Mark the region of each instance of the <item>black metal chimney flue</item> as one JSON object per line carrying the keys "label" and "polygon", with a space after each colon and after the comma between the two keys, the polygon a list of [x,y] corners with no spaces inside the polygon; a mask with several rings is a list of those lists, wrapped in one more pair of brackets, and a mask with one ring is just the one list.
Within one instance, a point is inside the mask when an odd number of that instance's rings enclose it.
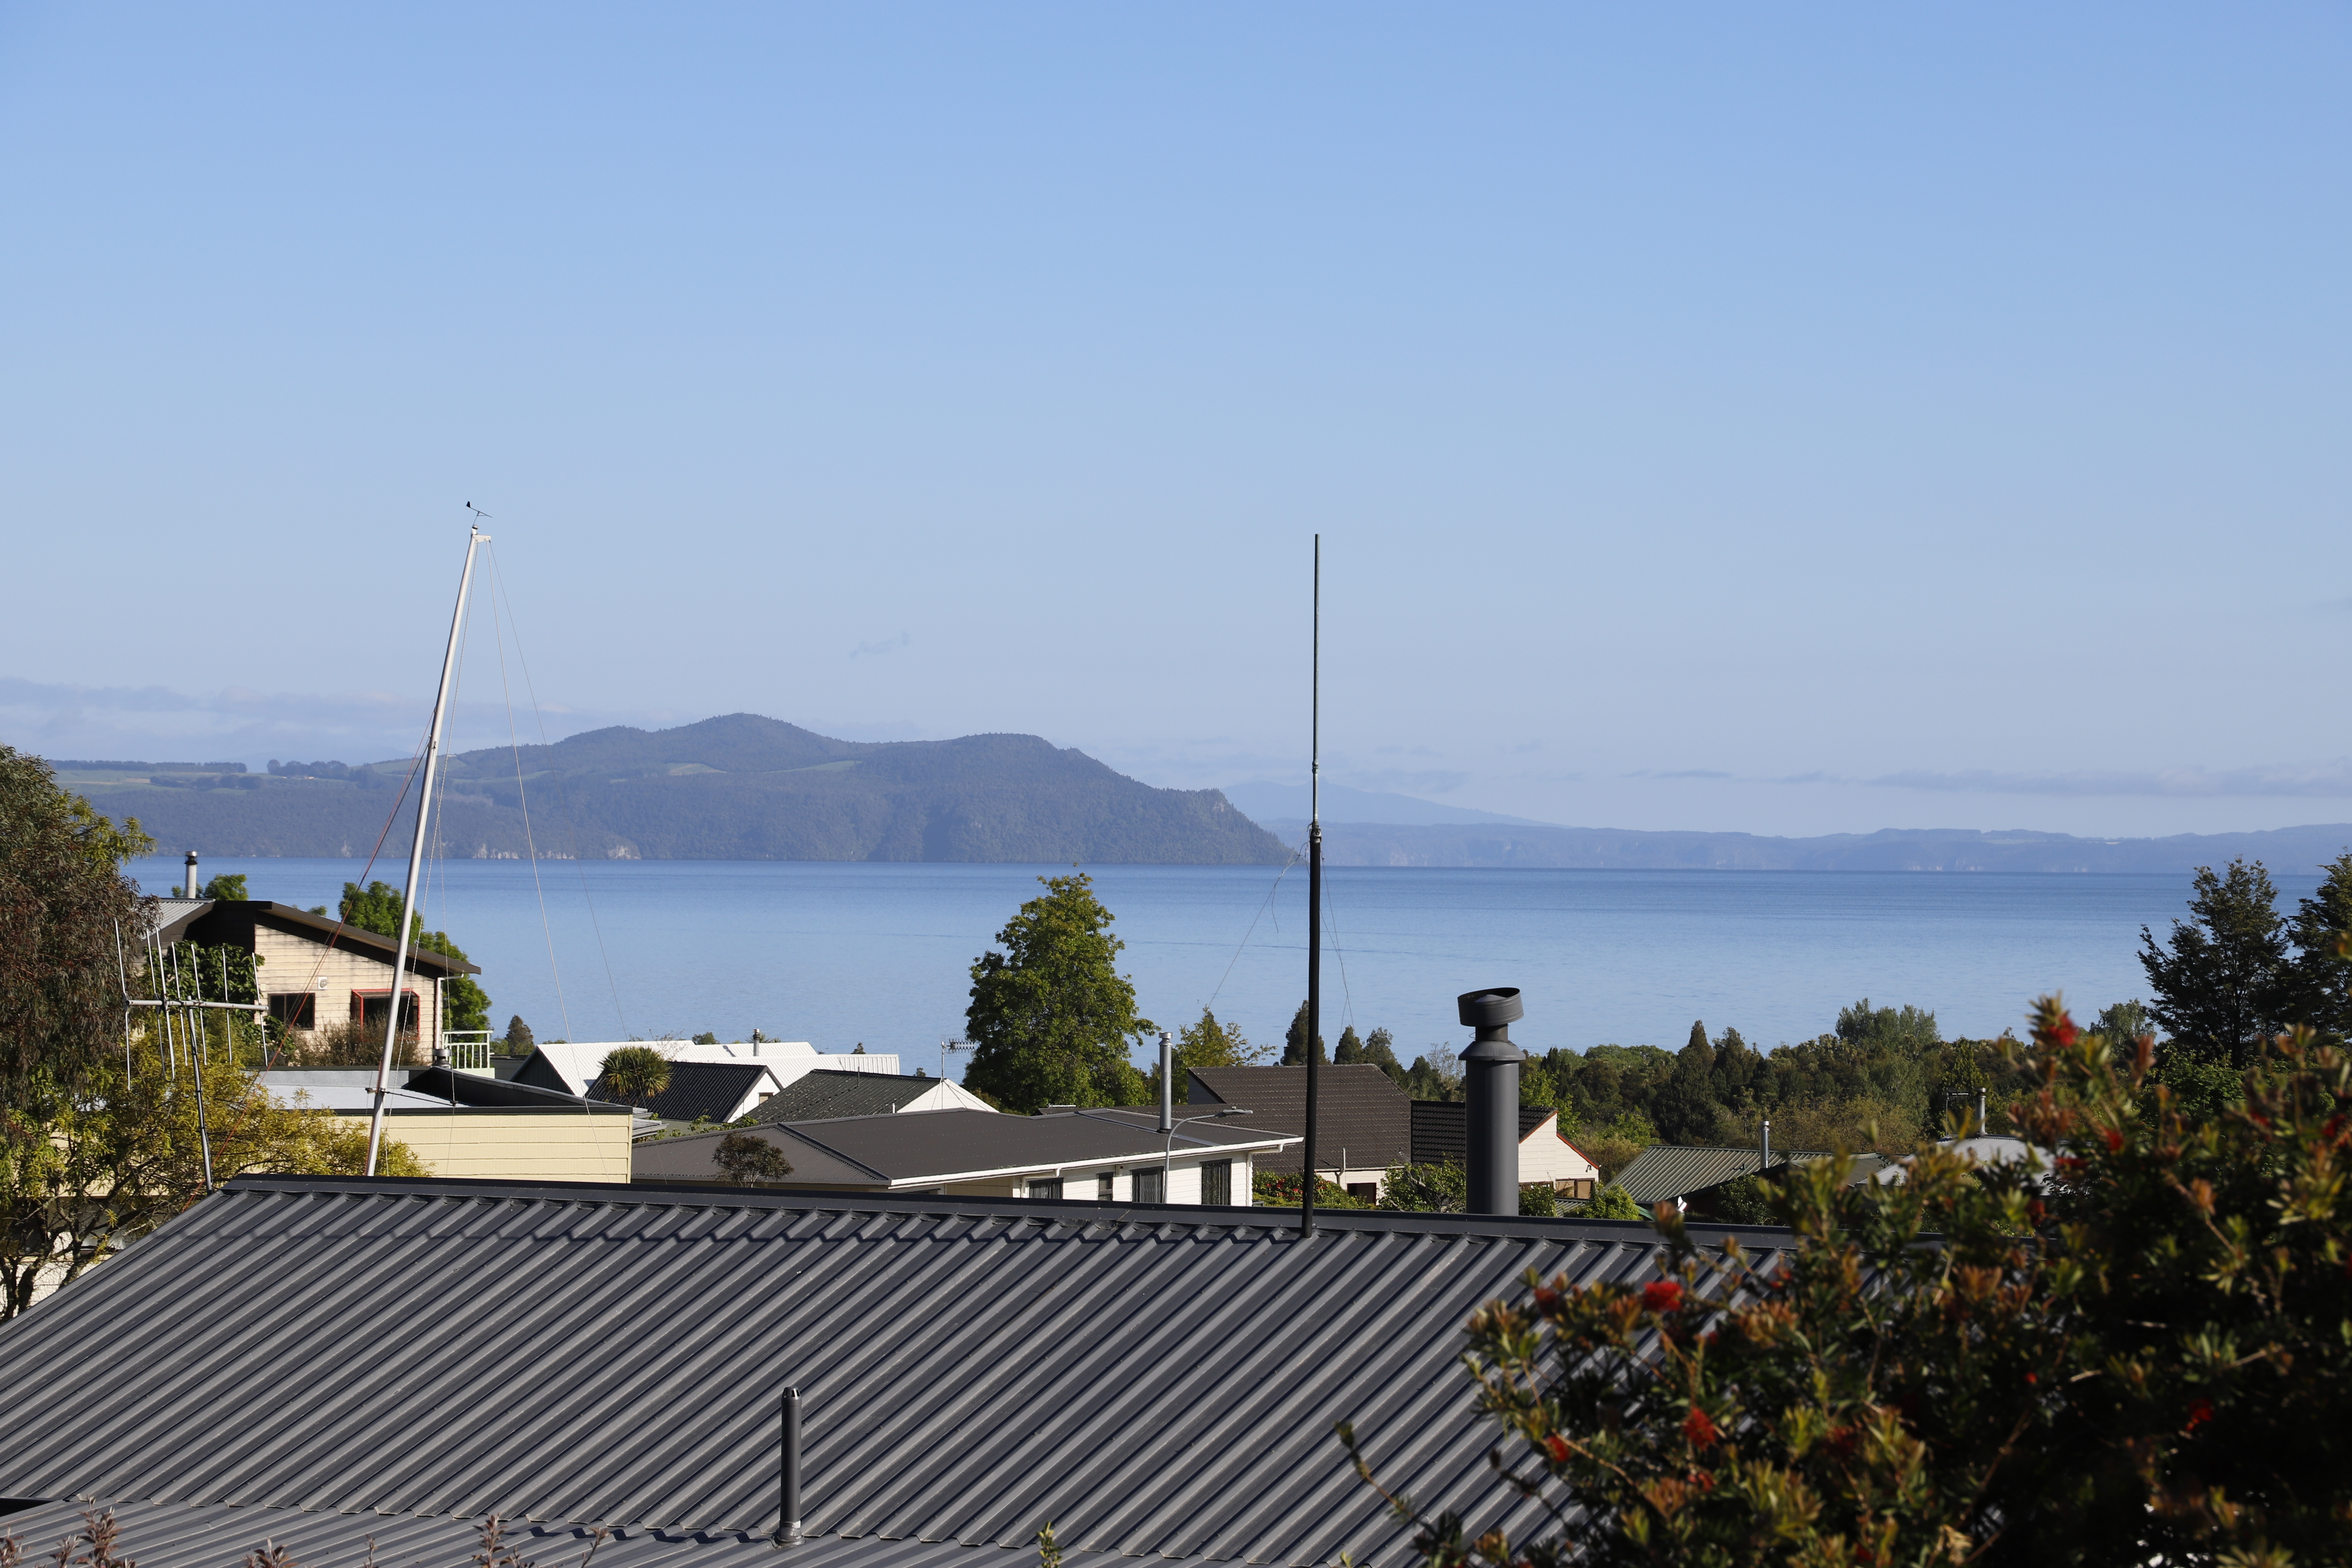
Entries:
{"label": "black metal chimney flue", "polygon": [[801,1489],[801,1397],[796,1387],[789,1386],[783,1392],[782,1402],[780,1457],[780,1521],[774,1542],[779,1547],[803,1541]]}
{"label": "black metal chimney flue", "polygon": [[1462,994],[1456,999],[1460,1022],[1475,1032],[1472,1045],[1462,1054],[1467,1105],[1467,1210],[1473,1214],[1516,1215],[1518,1211],[1518,1112],[1520,1066],[1528,1058],[1508,1038],[1507,1025],[1525,1016],[1517,987],[1498,987]]}

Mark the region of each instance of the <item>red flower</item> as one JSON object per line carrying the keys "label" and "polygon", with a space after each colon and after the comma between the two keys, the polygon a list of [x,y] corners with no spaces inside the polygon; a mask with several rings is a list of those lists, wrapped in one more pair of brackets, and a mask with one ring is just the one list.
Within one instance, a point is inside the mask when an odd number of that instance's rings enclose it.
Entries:
{"label": "red flower", "polygon": [[1539,1311],[1549,1313],[1558,1310],[1560,1299],[1558,1291],[1548,1288],[1538,1288],[1534,1294],[1535,1302]]}
{"label": "red flower", "polygon": [[1703,1409],[1693,1406],[1682,1426],[1685,1435],[1695,1447],[1703,1449],[1710,1447],[1720,1439],[1718,1429]]}
{"label": "red flower", "polygon": [[2024,1374],[2024,1381],[2030,1385],[2038,1385],[2038,1373],[2029,1372]]}
{"label": "red flower", "polygon": [[1683,1287],[1679,1282],[1672,1280],[1657,1280],[1645,1287],[1643,1295],[1643,1305],[1650,1311],[1661,1314],[1676,1310],[1681,1304]]}
{"label": "red flower", "polygon": [[1555,1464],[1566,1464],[1570,1457],[1570,1448],[1564,1439],[1557,1434],[1547,1436],[1543,1442],[1543,1446]]}
{"label": "red flower", "polygon": [[2120,1153],[2125,1146],[2125,1139],[2119,1131],[2113,1129],[2105,1130],[2104,1137],[2111,1153]]}
{"label": "red flower", "polygon": [[2062,1014],[2057,1024],[2051,1033],[2060,1047],[2071,1047],[2079,1037],[2079,1030],[2069,1015]]}
{"label": "red flower", "polygon": [[2184,1430],[2184,1435],[2194,1433],[2200,1426],[2210,1420],[2213,1415],[2213,1408],[2209,1399],[2200,1397],[2192,1401]]}

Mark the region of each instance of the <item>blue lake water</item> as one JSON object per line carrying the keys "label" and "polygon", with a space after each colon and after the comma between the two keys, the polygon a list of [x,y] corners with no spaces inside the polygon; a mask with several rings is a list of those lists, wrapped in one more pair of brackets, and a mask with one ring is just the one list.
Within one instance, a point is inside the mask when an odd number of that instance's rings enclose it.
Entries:
{"label": "blue lake water", "polygon": [[[1610,1042],[1680,1047],[1696,1017],[1764,1047],[1821,1034],[1856,998],[1933,1008],[1947,1035],[1990,1036],[2019,1024],[2036,994],[2061,989],[2080,1012],[2147,993],[2136,955],[2142,923],[2165,932],[2189,896],[2189,878],[1344,868],[1327,872],[1326,1036],[1386,1025],[1405,1058],[1434,1043],[1463,1044],[1452,1004],[1458,992],[1503,984],[1523,988],[1528,1018],[1513,1037],[1536,1049]],[[497,1026],[519,1012],[543,1038],[604,1039],[713,1031],[900,1052],[904,1069],[939,1070],[940,1039],[961,1037],[971,963],[1052,867],[677,861],[541,863],[545,918],[528,863],[465,860],[434,867],[425,910],[482,965]],[[1304,992],[1306,874],[1264,868],[1089,867],[1127,947],[1120,958],[1147,1016],[1173,1027],[1210,1005],[1255,1040],[1278,1040]],[[219,858],[203,873],[245,872],[254,897],[331,907],[359,861]],[[131,868],[148,891],[168,892],[181,870],[161,857]],[[2316,887],[2316,877],[2280,877],[2285,906]],[[399,865],[373,873],[397,884]]]}

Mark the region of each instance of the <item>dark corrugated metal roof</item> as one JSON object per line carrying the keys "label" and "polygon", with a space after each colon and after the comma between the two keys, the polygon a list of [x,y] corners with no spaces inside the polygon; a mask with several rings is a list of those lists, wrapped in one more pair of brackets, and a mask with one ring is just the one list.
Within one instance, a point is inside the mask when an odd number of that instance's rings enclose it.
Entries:
{"label": "dark corrugated metal roof", "polygon": [[[1410,1160],[1412,1144],[1411,1100],[1379,1067],[1362,1064],[1324,1064],[1318,1072],[1318,1169],[1333,1167],[1343,1158],[1355,1169],[1382,1168]],[[1189,1102],[1196,1104],[1226,1103],[1251,1108],[1253,1126],[1304,1136],[1306,1068],[1276,1066],[1194,1068],[1189,1073]],[[1257,1168],[1278,1174],[1300,1171],[1305,1152],[1300,1146],[1256,1160]]]}
{"label": "dark corrugated metal roof", "polygon": [[[1467,1163],[1467,1109],[1465,1101],[1410,1101],[1412,1120],[1412,1159],[1414,1163]],[[1549,1108],[1518,1107],[1519,1135],[1522,1142],[1555,1113]]]}
{"label": "dark corrugated metal roof", "polygon": [[[256,924],[268,925],[289,934],[360,952],[390,964],[398,949],[394,939],[289,905],[268,900],[213,900],[178,932],[184,939],[209,944],[253,948]],[[452,974],[478,974],[479,965],[436,952],[412,946],[408,957],[410,972],[446,977]]]}
{"label": "dark corrugated metal roof", "polygon": [[[1691,1194],[1759,1170],[1759,1148],[1656,1145],[1646,1148],[1617,1175],[1616,1182],[1638,1204],[1652,1205]],[[1773,1165],[1811,1162],[1831,1157],[1824,1151],[1773,1150]]]}
{"label": "dark corrugated metal roof", "polygon": [[816,1120],[888,1113],[937,1088],[940,1080],[925,1077],[905,1077],[830,1069],[818,1069],[807,1072],[750,1113],[748,1120],[760,1123]]}
{"label": "dark corrugated metal roof", "polygon": [[[479,1521],[457,1518],[131,1501],[111,1505],[121,1531],[116,1552],[145,1568],[230,1568],[268,1542],[287,1548],[299,1565],[358,1564],[372,1555],[377,1568],[467,1568],[479,1561]],[[1034,1546],[1017,1552],[951,1542],[921,1542],[832,1537],[803,1542],[780,1560],[769,1537],[751,1532],[678,1532],[624,1526],[593,1550],[595,1568],[772,1568],[783,1562],[793,1568],[1028,1568],[1035,1563]],[[541,1568],[579,1568],[592,1549],[587,1526],[523,1524],[507,1531],[504,1542]],[[48,1503],[0,1518],[0,1534],[15,1533],[32,1560],[47,1556],[59,1541],[81,1530],[86,1503]],[[1066,1552],[1070,1568],[1110,1568],[1120,1560],[1108,1553]]]}
{"label": "dark corrugated metal roof", "polygon": [[[501,1183],[247,1177],[0,1330],[0,1379],[13,1404],[0,1443],[0,1495],[230,1505],[351,1514],[383,1531],[382,1514],[656,1526],[671,1534],[761,1532],[773,1527],[776,1399],[788,1381],[806,1396],[805,1515],[816,1535],[1025,1548],[1046,1518],[1070,1550],[1286,1563],[1402,1561],[1404,1539],[1329,1436],[1333,1418],[1352,1417],[1382,1476],[1429,1506],[1528,1533],[1539,1515],[1496,1481],[1457,1356],[1465,1320],[1483,1300],[1517,1292],[1528,1268],[1589,1279],[1646,1273],[1657,1238],[1643,1226],[1502,1217],[1334,1212],[1304,1241],[1287,1212]],[[1786,1233],[1747,1230],[1750,1248],[1768,1252]]]}
{"label": "dark corrugated metal roof", "polygon": [[[700,1117],[721,1121],[730,1120],[735,1108],[751,1092],[755,1083],[771,1077],[766,1067],[754,1063],[721,1063],[670,1061],[667,1085],[662,1092],[645,1100],[643,1108],[662,1121],[690,1122]],[[588,1087],[587,1099],[612,1099],[601,1075]]]}

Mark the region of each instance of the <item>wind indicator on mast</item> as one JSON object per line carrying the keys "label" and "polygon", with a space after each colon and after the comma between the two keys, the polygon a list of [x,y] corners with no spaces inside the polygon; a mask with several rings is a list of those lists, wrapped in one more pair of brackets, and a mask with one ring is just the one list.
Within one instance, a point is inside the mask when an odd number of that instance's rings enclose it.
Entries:
{"label": "wind indicator on mast", "polygon": [[[401,1021],[404,977],[409,967],[412,923],[426,837],[427,820],[438,761],[446,712],[478,549],[491,539],[472,524],[441,676],[430,721],[419,791],[415,825],[404,892],[387,1009],[386,1030],[374,1085],[365,1168],[367,1176],[375,1174],[381,1145],[385,1096]],[[468,502],[467,510],[478,517],[488,517]],[[420,1005],[420,1034],[425,1022]]]}

